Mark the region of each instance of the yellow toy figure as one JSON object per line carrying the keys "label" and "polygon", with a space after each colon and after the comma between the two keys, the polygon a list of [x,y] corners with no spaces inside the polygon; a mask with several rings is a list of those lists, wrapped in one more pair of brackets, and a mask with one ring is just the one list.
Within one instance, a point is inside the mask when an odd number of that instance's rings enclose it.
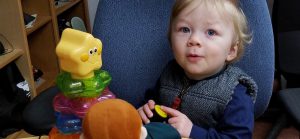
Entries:
{"label": "yellow toy figure", "polygon": [[62,93],[60,93],[54,98],[53,105],[56,113],[56,127],[50,132],[49,136],[54,139],[63,138],[78,138],[81,131],[82,120],[88,108],[96,103],[106,99],[115,98],[115,95],[109,91],[108,86],[111,80],[111,77],[108,72],[101,70],[102,62],[101,56],[102,52],[102,44],[100,40],[92,36],[91,34],[72,29],[64,29],[61,39],[56,48],[56,54],[57,54],[62,72],[58,75],[56,84]]}
{"label": "yellow toy figure", "polygon": [[180,136],[176,129],[169,125],[164,123],[158,122],[152,122],[148,124],[143,126],[142,121],[136,109],[132,105],[125,101],[120,99],[108,99],[101,102],[91,106],[83,120],[83,132],[81,135],[81,139],[180,139]]}
{"label": "yellow toy figure", "polygon": [[93,97],[98,96],[101,91],[110,83],[111,79],[110,75],[105,71],[100,69],[102,65],[101,52],[102,54],[102,43],[99,39],[95,38],[90,34],[76,30],[72,29],[65,29],[63,32],[62,37],[59,43],[56,48],[56,52],[59,59],[60,66],[64,73],[60,74],[57,80],[57,86],[61,89],[65,96],[72,98],[81,97]]}
{"label": "yellow toy figure", "polygon": [[90,78],[94,76],[94,70],[97,70],[101,68],[102,64],[101,54],[102,52],[102,43],[99,39],[95,38],[90,34],[86,33],[80,31],[67,28],[68,29],[65,29],[63,33],[62,38],[56,48],[56,52],[59,59],[60,66],[63,71],[71,72],[70,73],[73,79],[85,79]]}

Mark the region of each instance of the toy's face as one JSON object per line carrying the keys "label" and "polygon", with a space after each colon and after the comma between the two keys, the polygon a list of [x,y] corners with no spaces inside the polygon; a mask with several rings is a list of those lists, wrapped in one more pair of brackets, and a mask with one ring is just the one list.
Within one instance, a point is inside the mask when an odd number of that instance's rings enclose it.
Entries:
{"label": "toy's face", "polygon": [[87,71],[92,70],[99,69],[102,65],[101,52],[102,54],[102,44],[100,40],[95,38],[93,38],[86,42],[85,46],[83,46],[83,48],[79,50],[74,52],[73,57],[74,55],[74,59],[79,65],[80,66],[85,67]]}
{"label": "toy's face", "polygon": [[62,37],[58,45],[57,44],[56,52],[59,58],[60,64],[61,69],[68,72],[81,78],[88,78],[92,76],[91,73],[92,72],[97,69],[101,68],[102,64],[101,54],[102,52],[102,44],[100,40],[87,33],[71,29],[65,29],[62,35]]}
{"label": "toy's face", "polygon": [[80,58],[81,62],[88,62],[85,64],[89,64],[97,66],[98,64],[96,63],[99,63],[99,57],[101,53],[101,48],[99,47],[95,47],[88,50],[89,51],[84,50],[81,55]]}

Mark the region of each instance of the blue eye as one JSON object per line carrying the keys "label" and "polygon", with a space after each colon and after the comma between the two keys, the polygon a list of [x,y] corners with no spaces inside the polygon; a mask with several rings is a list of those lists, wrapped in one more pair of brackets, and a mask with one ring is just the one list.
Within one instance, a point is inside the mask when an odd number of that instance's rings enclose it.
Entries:
{"label": "blue eye", "polygon": [[182,31],[184,33],[189,33],[190,31],[191,30],[187,27],[183,27],[179,29],[181,30],[179,31]]}
{"label": "blue eye", "polygon": [[207,33],[209,36],[213,36],[216,35],[216,31],[215,31],[211,29],[210,28],[207,32]]}

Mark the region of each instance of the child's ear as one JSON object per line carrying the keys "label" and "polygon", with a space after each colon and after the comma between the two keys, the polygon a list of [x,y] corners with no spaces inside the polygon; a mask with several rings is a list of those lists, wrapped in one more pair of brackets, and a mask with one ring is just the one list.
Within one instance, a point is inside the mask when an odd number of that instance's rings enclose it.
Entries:
{"label": "child's ear", "polygon": [[231,61],[237,57],[238,49],[238,43],[239,42],[235,43],[235,45],[231,47],[227,56],[226,61],[230,62]]}

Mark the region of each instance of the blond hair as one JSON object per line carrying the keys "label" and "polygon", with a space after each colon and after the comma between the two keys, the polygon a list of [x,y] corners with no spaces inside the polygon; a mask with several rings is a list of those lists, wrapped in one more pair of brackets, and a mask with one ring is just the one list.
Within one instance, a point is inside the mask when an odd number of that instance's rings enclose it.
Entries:
{"label": "blond hair", "polygon": [[170,41],[171,39],[171,30],[173,21],[175,20],[180,13],[181,12],[190,5],[195,3],[193,2],[198,2],[198,6],[202,5],[200,4],[205,4],[206,8],[208,6],[215,6],[219,13],[220,14],[225,14],[228,16],[220,16],[223,17],[229,17],[233,23],[235,35],[236,40],[233,42],[232,46],[237,45],[238,46],[237,57],[228,63],[232,63],[240,59],[244,52],[245,45],[251,43],[252,39],[252,35],[248,28],[248,25],[246,17],[243,12],[238,6],[236,0],[176,0],[176,1],[173,7],[172,12],[170,19],[168,35]]}

